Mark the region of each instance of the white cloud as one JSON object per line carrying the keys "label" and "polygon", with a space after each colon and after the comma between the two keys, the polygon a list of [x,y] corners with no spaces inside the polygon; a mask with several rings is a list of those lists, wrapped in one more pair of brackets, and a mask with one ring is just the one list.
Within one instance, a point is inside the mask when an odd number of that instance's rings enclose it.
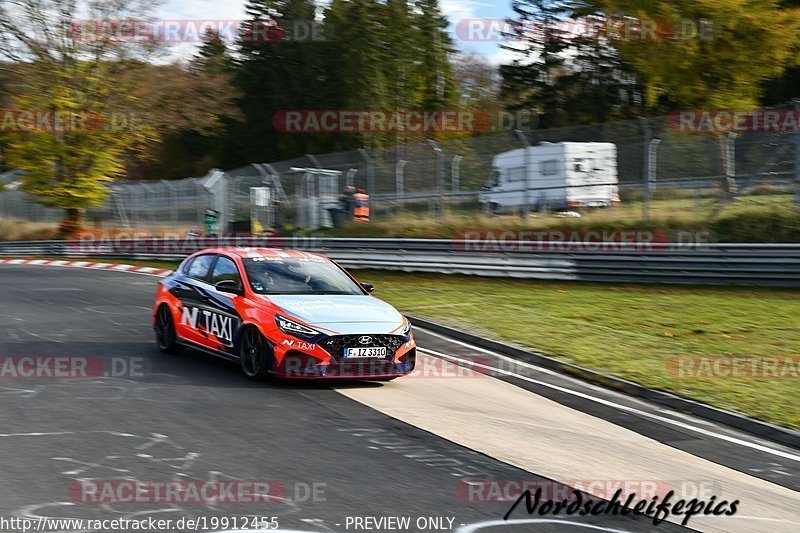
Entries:
{"label": "white cloud", "polygon": [[477,18],[476,12],[479,8],[486,7],[492,7],[493,3],[487,3],[474,0],[442,0],[440,7],[444,15],[454,24],[461,19]]}
{"label": "white cloud", "polygon": [[[245,0],[229,0],[222,2],[215,0],[168,0],[160,5],[153,13],[154,18],[166,21],[196,21],[197,27],[204,21],[219,21],[242,20],[246,17]],[[196,54],[200,44],[199,42],[178,42],[165,45],[164,55],[159,59],[158,63],[188,60]]]}
{"label": "white cloud", "polygon": [[485,54],[490,63],[497,65],[510,64],[513,60],[518,59],[521,57],[519,54],[507,49],[498,46],[494,53],[490,54]]}
{"label": "white cloud", "polygon": [[188,19],[197,20],[229,20],[234,19],[238,20],[244,18],[245,14],[245,0],[228,0],[224,2],[220,2],[217,0],[169,0],[161,5],[156,11],[156,16],[169,20],[184,20]]}

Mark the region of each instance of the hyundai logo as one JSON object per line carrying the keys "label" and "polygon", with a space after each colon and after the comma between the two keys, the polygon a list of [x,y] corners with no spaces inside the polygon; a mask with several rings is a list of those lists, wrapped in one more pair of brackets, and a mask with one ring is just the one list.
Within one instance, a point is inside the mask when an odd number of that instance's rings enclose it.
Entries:
{"label": "hyundai logo", "polygon": [[371,336],[361,336],[360,338],[359,336],[358,342],[361,344],[371,344],[373,339],[372,338]]}

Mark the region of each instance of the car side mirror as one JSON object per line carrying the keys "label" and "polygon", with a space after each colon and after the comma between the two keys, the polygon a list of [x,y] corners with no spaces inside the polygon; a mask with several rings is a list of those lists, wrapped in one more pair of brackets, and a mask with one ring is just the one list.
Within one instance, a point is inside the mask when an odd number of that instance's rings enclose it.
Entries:
{"label": "car side mirror", "polygon": [[371,283],[361,282],[360,284],[368,293],[372,293],[374,291],[374,287]]}
{"label": "car side mirror", "polygon": [[237,294],[242,294],[243,292],[239,287],[238,282],[231,280],[223,280],[216,283],[215,286],[216,289],[221,292]]}

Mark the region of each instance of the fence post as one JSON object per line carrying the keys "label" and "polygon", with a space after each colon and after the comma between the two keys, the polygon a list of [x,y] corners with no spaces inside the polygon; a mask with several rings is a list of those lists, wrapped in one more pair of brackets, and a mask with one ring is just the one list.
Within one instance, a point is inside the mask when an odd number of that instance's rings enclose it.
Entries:
{"label": "fence post", "polygon": [[350,168],[347,172],[345,178],[345,185],[348,186],[354,186],[355,181],[355,176],[359,170],[354,168]]}
{"label": "fence post", "polygon": [[645,220],[649,217],[650,206],[649,206],[652,195],[652,192],[656,190],[657,166],[657,149],[662,140],[655,138],[657,139],[651,139],[648,150],[648,167],[646,191],[647,202],[645,209]]}
{"label": "fence post", "polygon": [[454,155],[451,166],[451,181],[452,197],[450,204],[457,204],[459,198],[458,194],[460,191],[460,166],[463,156],[459,155]]}
{"label": "fence post", "polygon": [[735,196],[737,193],[736,170],[735,147],[736,134],[731,133],[726,135],[725,140],[725,161],[726,183],[726,187],[729,197]]}
{"label": "fence post", "polygon": [[395,172],[395,180],[396,196],[402,201],[404,197],[404,169],[408,161],[402,159],[397,162]]}
{"label": "fence post", "polygon": [[644,135],[643,150],[643,165],[642,169],[643,195],[643,209],[642,216],[645,221],[649,220],[650,188],[649,176],[650,168],[650,156],[652,137],[650,125],[646,118],[639,116],[639,121]]}
{"label": "fence post", "polygon": [[[157,196],[157,192],[155,188],[147,183],[142,185],[145,186],[148,193],[148,205],[152,206],[154,202],[154,198]],[[157,226],[159,222],[158,219],[158,210],[151,207],[149,219],[150,220],[151,230],[152,232],[152,228]]]}
{"label": "fence post", "polygon": [[401,159],[397,161],[395,169],[395,191],[398,208],[401,213],[404,211],[404,198],[405,194],[404,179],[404,169],[408,162],[409,161]]}
{"label": "fence post", "polygon": [[171,206],[170,211],[170,218],[173,228],[177,227],[177,217],[178,205],[176,188],[167,180],[161,180],[163,185],[170,191],[170,202]]}
{"label": "fence post", "polygon": [[528,218],[531,203],[530,200],[530,186],[531,164],[531,155],[530,144],[527,138],[521,130],[515,128],[514,133],[523,145],[525,150],[525,177],[524,184],[525,182],[523,205],[521,211],[521,216],[524,220]]}
{"label": "fence post", "polygon": [[[218,169],[211,169],[203,181],[202,186],[209,195],[209,205],[218,211],[218,217],[217,221],[219,233],[224,233],[225,226],[228,222],[227,217],[227,197],[226,184],[224,178],[224,172]],[[221,194],[217,196],[214,190],[218,184],[221,186]]]}
{"label": "fence post", "polygon": [[460,164],[464,156],[459,155],[455,155],[452,160],[451,171],[451,185],[453,193],[458,193],[460,190]]}
{"label": "fence post", "polygon": [[428,142],[436,154],[436,178],[438,198],[435,205],[435,214],[437,218],[442,218],[444,209],[443,208],[444,180],[444,155],[442,150],[435,141],[429,139]]}

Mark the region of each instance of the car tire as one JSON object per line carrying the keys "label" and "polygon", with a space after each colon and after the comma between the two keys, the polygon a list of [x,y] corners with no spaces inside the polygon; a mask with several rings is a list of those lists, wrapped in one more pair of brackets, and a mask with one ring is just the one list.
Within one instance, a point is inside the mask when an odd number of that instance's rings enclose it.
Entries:
{"label": "car tire", "polygon": [[256,327],[251,326],[245,329],[242,333],[239,345],[239,352],[241,368],[246,377],[253,380],[263,380],[270,376],[272,363],[271,350],[267,341]]}
{"label": "car tire", "polygon": [[177,342],[177,335],[173,316],[171,311],[167,305],[163,304],[158,309],[156,316],[155,332],[156,336],[156,341],[159,349],[162,353],[169,354],[176,354],[181,351],[181,347]]}

